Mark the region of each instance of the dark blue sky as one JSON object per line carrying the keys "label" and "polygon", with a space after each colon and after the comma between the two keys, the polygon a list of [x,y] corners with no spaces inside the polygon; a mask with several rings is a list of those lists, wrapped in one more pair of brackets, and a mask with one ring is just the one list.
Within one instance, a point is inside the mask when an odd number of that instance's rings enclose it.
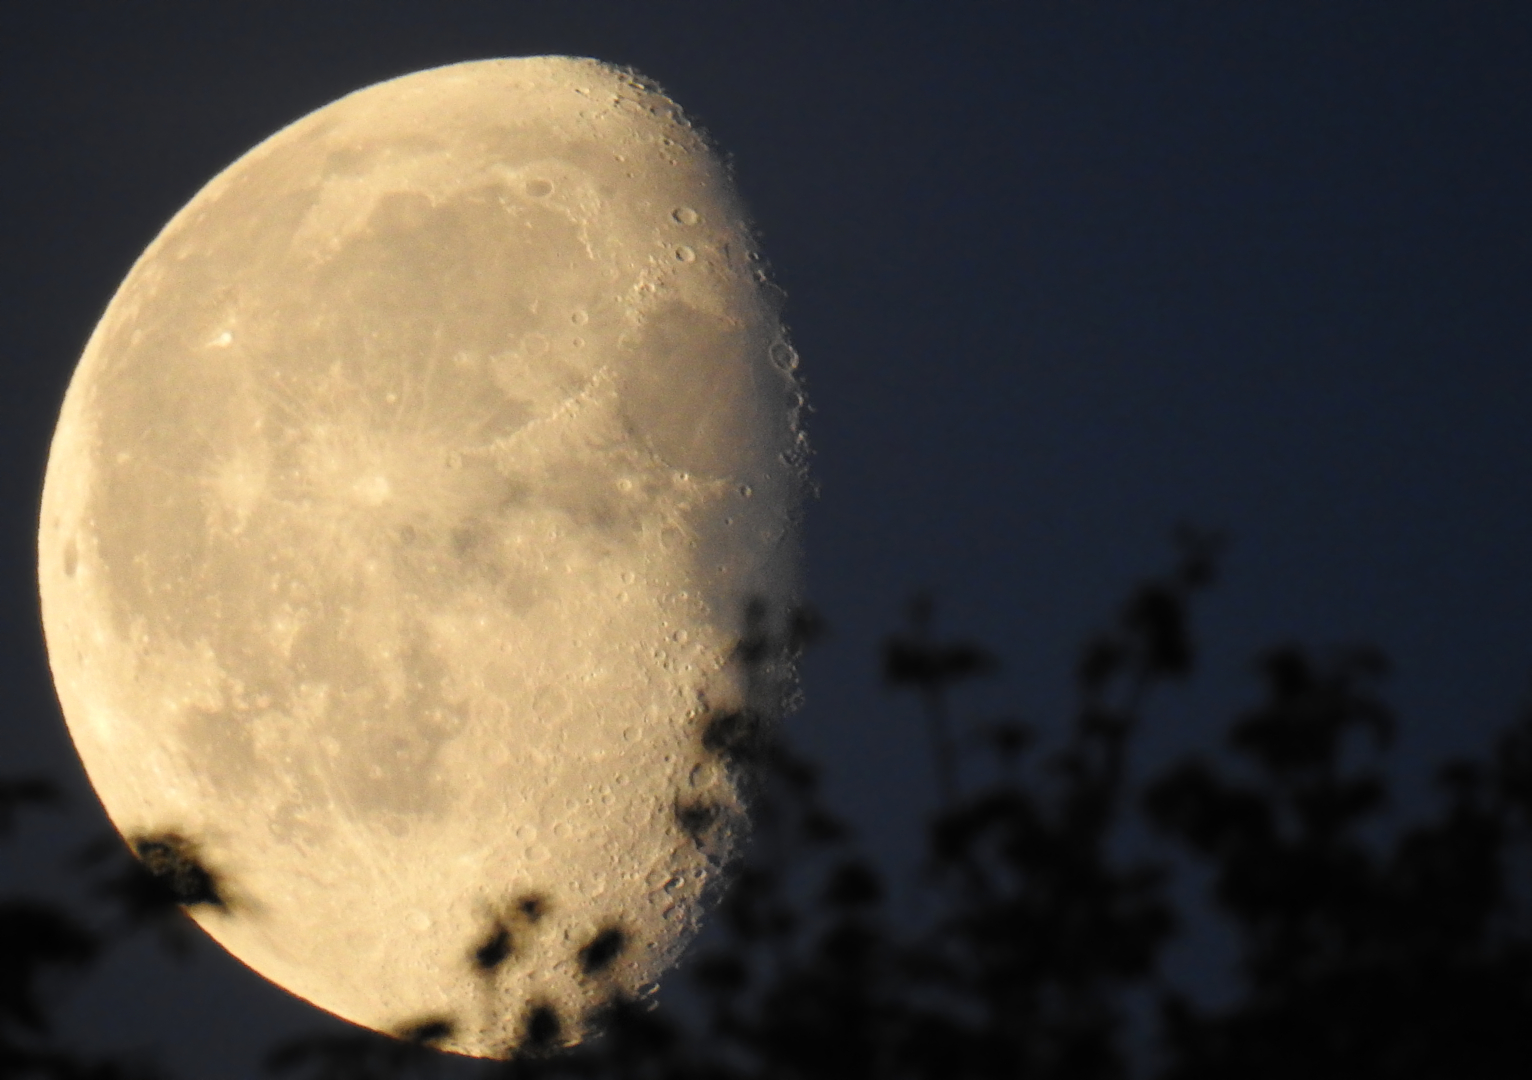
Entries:
{"label": "dark blue sky", "polygon": [[[1149,761],[1206,741],[1253,692],[1246,660],[1274,640],[1373,641],[1393,656],[1409,797],[1433,756],[1482,745],[1532,690],[1532,203],[1532,8],[1522,3],[1256,3],[470,2],[370,3],[7,4],[0,14],[0,448],[0,621],[11,702],[0,736],[6,768],[43,768],[80,792],[71,824],[36,829],[5,877],[40,882],[67,838],[100,826],[52,701],[37,616],[31,557],[44,454],[64,386],[95,319],[140,249],[204,181],[274,129],[348,91],[403,72],[464,59],[558,51],[633,65],[662,84],[730,150],[782,285],[811,393],[819,498],[808,516],[809,583],[835,634],[806,664],[807,707],[793,727],[825,766],[831,797],[886,858],[906,863],[933,785],[914,710],[878,689],[876,645],[916,586],[935,589],[945,625],[990,642],[1008,666],[970,707],[1015,709],[1047,728],[1065,703],[1071,652],[1139,577],[1166,565],[1170,527],[1182,518],[1227,530],[1234,540],[1221,586],[1200,611],[1208,675],[1160,704],[1142,748]],[[207,946],[193,964],[136,975],[127,956],[77,1007],[106,1043],[178,1040],[186,1074],[241,1076],[229,1062],[310,1015]]]}

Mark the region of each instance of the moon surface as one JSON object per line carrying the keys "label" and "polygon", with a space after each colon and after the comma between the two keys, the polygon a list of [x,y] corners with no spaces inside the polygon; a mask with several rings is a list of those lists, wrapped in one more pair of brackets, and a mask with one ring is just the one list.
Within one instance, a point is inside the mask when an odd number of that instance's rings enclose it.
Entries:
{"label": "moon surface", "polygon": [[578,1041],[604,1001],[644,995],[685,945],[742,834],[746,782],[718,729],[779,707],[792,688],[786,662],[745,668],[741,636],[765,634],[794,603],[805,454],[795,362],[742,205],[718,156],[672,101],[640,77],[585,58],[540,57],[449,65],[365,88],[306,116],[251,150],[196,194],[134,264],[89,341],[64,400],[45,477],[39,537],[40,595],[52,671],[72,737],[105,809],[143,862],[230,953],[287,990],[359,1024],[482,1057]]}

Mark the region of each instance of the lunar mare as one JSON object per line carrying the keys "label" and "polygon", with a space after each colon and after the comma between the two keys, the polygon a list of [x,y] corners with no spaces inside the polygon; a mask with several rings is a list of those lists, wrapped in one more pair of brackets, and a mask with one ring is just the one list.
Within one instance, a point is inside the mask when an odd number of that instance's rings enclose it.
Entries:
{"label": "lunar mare", "polygon": [[197,193],[135,263],[89,341],[64,400],[45,477],[39,539],[39,582],[50,663],[72,738],[112,821],[209,934],[266,978],[349,1020],[483,1057],[580,1037],[589,1012],[618,995],[642,995],[684,946],[742,830],[743,782],[706,736],[718,718],[754,706],[760,686],[733,658],[750,600],[777,614],[794,602],[803,449],[794,358],[736,192],[717,156],[671,100],[642,79],[591,60],[545,57],[451,65],[366,88],[306,116],[253,149]]}

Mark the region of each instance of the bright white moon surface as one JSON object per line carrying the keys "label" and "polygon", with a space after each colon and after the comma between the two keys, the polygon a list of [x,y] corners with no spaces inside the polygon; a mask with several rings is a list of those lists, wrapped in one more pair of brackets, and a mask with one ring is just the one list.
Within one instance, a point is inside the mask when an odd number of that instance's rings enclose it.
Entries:
{"label": "bright white moon surface", "polygon": [[742,206],[718,156],[672,101],[641,78],[588,59],[544,57],[467,63],[408,75],[346,96],[281,130],[218,175],[176,215],[133,266],[90,339],[66,395],[47,466],[39,538],[41,608],[57,693],[88,775],[117,828],[207,932],[247,965],[294,993],[357,1023],[483,1057],[578,1041],[603,1002],[646,994],[686,943],[742,834],[746,778],[708,733],[760,696],[780,705],[789,678],[740,663],[749,602],[777,626],[796,596],[797,522],[804,456],[796,366]]}

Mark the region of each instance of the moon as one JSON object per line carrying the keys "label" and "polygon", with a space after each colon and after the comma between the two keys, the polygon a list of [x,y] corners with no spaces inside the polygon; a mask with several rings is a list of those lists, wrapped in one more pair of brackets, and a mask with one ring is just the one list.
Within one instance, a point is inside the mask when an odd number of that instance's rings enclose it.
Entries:
{"label": "moon", "polygon": [[711,143],[653,83],[590,59],[539,57],[464,63],[408,75],[348,95],[271,136],[218,175],[174,217],[133,266],[88,342],[63,402],[45,476],[38,545],[42,617],[56,689],[74,742],[101,802],[134,851],[208,933],[254,971],[354,1023],[485,1058],[579,1041],[602,1003],[645,995],[686,945],[744,833],[748,781],[718,731],[776,710],[792,695],[790,663],[741,664],[741,636],[771,637],[798,594],[797,524],[806,471],[797,362],[741,200]]}

